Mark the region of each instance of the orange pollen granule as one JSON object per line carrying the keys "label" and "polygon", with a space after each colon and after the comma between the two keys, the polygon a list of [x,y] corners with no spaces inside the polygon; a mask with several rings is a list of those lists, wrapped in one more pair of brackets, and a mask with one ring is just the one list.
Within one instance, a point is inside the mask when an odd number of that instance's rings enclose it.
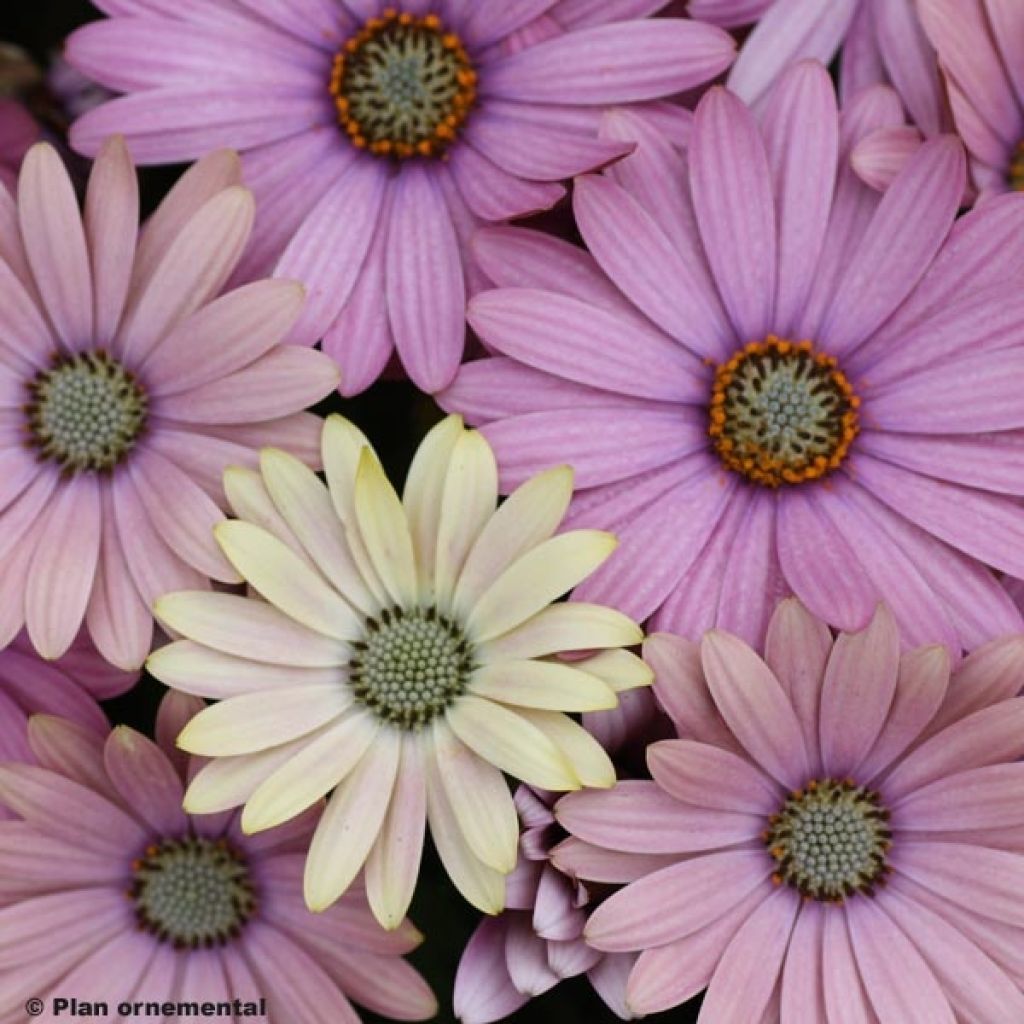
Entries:
{"label": "orange pollen granule", "polygon": [[420,16],[389,9],[368,20],[361,30],[346,41],[334,59],[330,87],[340,124],[354,146],[384,158],[441,157],[455,138],[477,100],[477,76],[463,43],[457,35],[445,28],[436,14]]}
{"label": "orange pollen granule", "polygon": [[816,351],[810,341],[793,342],[770,335],[762,342],[749,343],[716,369],[711,395],[708,430],[723,465],[753,482],[768,487],[798,484],[821,478],[840,467],[859,431],[858,412],[860,401],[834,357]]}

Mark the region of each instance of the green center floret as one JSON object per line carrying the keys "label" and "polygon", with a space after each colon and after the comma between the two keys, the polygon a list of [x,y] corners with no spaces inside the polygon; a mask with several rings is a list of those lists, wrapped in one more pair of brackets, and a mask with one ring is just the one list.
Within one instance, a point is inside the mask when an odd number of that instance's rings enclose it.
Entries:
{"label": "green center floret", "polygon": [[29,400],[26,410],[32,443],[45,458],[55,461],[66,472],[85,470],[108,471],[119,463],[134,446],[145,425],[148,406],[147,397],[133,375],[104,352],[90,352],[60,359],[50,370],[40,371],[28,384]]}
{"label": "green center floret", "polygon": [[888,871],[886,855],[891,845],[891,832],[887,825],[889,814],[881,805],[879,795],[848,780],[811,781],[806,787],[791,794],[779,812],[771,817],[763,839],[777,865],[774,882],[790,884],[806,897],[826,902],[841,902],[854,892],[872,893],[875,884],[882,884]]}
{"label": "green center floret", "polygon": [[221,945],[238,936],[256,908],[256,898],[248,869],[243,858],[224,841],[193,837],[163,841],[147,848],[143,856],[132,864],[134,879],[129,894],[135,905],[136,917],[141,927],[177,948],[195,948]]}
{"label": "green center floret", "polygon": [[434,608],[405,610],[397,608],[383,610],[377,619],[367,619],[364,640],[353,644],[354,652],[349,668],[349,678],[355,697],[383,721],[410,730],[420,728],[445,710],[464,690],[475,665],[471,646],[456,623],[438,614]]}

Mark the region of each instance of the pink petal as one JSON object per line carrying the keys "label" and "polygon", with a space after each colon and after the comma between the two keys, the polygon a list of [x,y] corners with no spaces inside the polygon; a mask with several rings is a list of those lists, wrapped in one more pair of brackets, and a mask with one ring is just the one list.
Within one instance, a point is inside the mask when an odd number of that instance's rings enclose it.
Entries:
{"label": "pink petal", "polygon": [[804,61],[782,76],[765,110],[764,137],[772,177],[778,228],[778,285],[774,321],[777,330],[787,335],[802,308],[814,279],[831,209],[836,177],[839,145],[838,113],[833,85],[825,69],[816,61]]}
{"label": "pink petal", "polygon": [[403,169],[393,186],[385,261],[385,272],[389,314],[397,350],[413,381],[424,391],[435,392],[446,386],[455,375],[463,350],[465,289],[455,232],[443,198],[429,170],[415,165]]}
{"label": "pink petal", "polygon": [[701,645],[702,662],[710,691],[723,718],[756,763],[790,790],[800,788],[809,778],[809,761],[797,718],[792,705],[769,668],[746,644],[729,634],[715,630],[705,635]]}
{"label": "pink petal", "polygon": [[564,186],[552,183],[529,182],[508,173],[469,145],[452,147],[448,168],[465,202],[474,215],[486,221],[498,221],[551,209],[565,194]]}
{"label": "pink petal", "polygon": [[751,112],[733,95],[717,87],[707,94],[697,109],[690,152],[691,182],[695,212],[710,266],[740,343],[762,339],[772,327],[777,277],[777,230],[770,172],[761,134]]}
{"label": "pink petal", "polygon": [[27,579],[25,598],[26,625],[35,648],[47,659],[58,658],[67,651],[80,629],[94,581],[100,546],[100,483],[94,475],[86,474],[69,481],[59,488],[45,515],[45,522]]}
{"label": "pink petal", "polygon": [[732,850],[686,860],[640,879],[612,895],[593,912],[585,931],[586,942],[604,951],[628,951],[663,945],[694,933],[724,915],[758,887],[764,887],[771,870],[771,858],[762,850]]}
{"label": "pink petal", "polygon": [[86,238],[73,186],[55,149],[47,144],[37,144],[22,161],[18,192],[19,221],[27,258],[48,315],[65,346],[72,351],[80,350],[92,341],[94,324],[92,282]]}
{"label": "pink petal", "polygon": [[485,918],[473,933],[462,954],[456,975],[453,999],[455,1015],[466,1024],[489,1024],[513,1013],[529,1000],[529,996],[519,992],[510,979],[505,959],[505,936],[512,916],[507,914],[501,917]]}
{"label": "pink petal", "polygon": [[844,909],[859,970],[872,1003],[881,1020],[913,1019],[917,1014],[930,1022],[954,1024],[955,1018],[939,984],[916,948],[881,908],[866,900],[854,900]]}
{"label": "pink petal", "polygon": [[820,732],[822,764],[832,776],[842,778],[853,775],[875,742],[889,713],[895,691],[900,658],[899,632],[891,615],[883,604],[878,609],[866,629],[854,634],[842,633],[835,642],[826,667],[821,695]]}
{"label": "pink petal", "polygon": [[734,59],[735,47],[731,37],[716,27],[690,20],[664,19],[657,21],[643,20],[584,28],[551,39],[490,63],[481,82],[482,91],[508,99],[537,103],[608,104],[634,102],[669,95],[705,83],[724,71]]}
{"label": "pink petal", "polygon": [[657,854],[704,851],[754,838],[762,826],[762,819],[756,815],[691,807],[681,804],[651,782],[626,780],[606,791],[588,789],[562,798],[556,806],[556,816],[560,824],[575,836],[591,843],[627,853]]}
{"label": "pink petal", "polygon": [[574,210],[579,227],[588,247],[610,278],[639,309],[672,338],[699,356],[716,359],[721,357],[728,328],[721,320],[721,310],[710,282],[695,273],[655,220],[629,193],[606,177],[587,176],[576,180],[573,198]]}
{"label": "pink petal", "polygon": [[389,180],[375,159],[357,159],[342,174],[312,210],[291,238],[275,268],[275,277],[301,281],[307,288],[307,300],[302,314],[292,330],[289,341],[299,344],[312,344],[322,336],[339,312],[354,287],[375,232],[379,230],[378,219]]}
{"label": "pink petal", "polygon": [[1019,797],[1024,764],[995,764],[946,776],[914,791],[894,803],[892,809],[901,824],[918,832],[939,833],[962,830],[1004,829],[1024,823],[1024,811]]}
{"label": "pink petal", "polygon": [[816,777],[821,767],[819,736],[819,709],[824,673],[832,646],[832,636],[826,624],[813,616],[796,599],[789,599],[779,604],[769,624],[765,645],[765,660],[794,707],[809,756],[812,773]]}
{"label": "pink petal", "polygon": [[949,232],[963,193],[966,172],[963,148],[956,139],[942,137],[928,141],[911,160],[902,174],[885,194],[831,302],[818,333],[821,343],[837,357],[852,350],[878,328],[919,282]]}
{"label": "pink petal", "polygon": [[799,1019],[801,1014],[809,1014],[815,1019],[826,1021],[830,1019],[825,1009],[823,962],[825,918],[831,909],[809,901],[800,910],[790,940],[782,970],[781,989],[781,1011],[784,1018]]}
{"label": "pink petal", "polygon": [[84,225],[92,271],[94,295],[94,338],[90,339],[101,345],[109,344],[114,337],[123,309],[132,275],[139,221],[139,197],[136,173],[123,138],[115,137],[106,142],[92,169],[85,202]]}
{"label": "pink petal", "polygon": [[740,1019],[746,1014],[756,1021],[768,1006],[787,953],[787,945],[802,902],[797,893],[785,888],[775,891],[757,908],[740,928],[725,950],[711,980],[702,1005],[702,1013],[712,1019],[729,1020]]}
{"label": "pink petal", "polygon": [[183,788],[181,779],[158,746],[135,730],[120,726],[111,733],[104,747],[104,762],[109,777],[120,797],[140,820],[158,835],[171,836],[184,835],[188,829],[188,820],[182,809]]}

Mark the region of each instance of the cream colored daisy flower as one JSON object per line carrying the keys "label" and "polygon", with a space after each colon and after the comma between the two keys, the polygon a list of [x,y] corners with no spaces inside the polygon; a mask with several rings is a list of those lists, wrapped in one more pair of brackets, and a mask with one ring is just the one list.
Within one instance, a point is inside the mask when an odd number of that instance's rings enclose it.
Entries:
{"label": "cream colored daisy flower", "polygon": [[[502,771],[541,789],[560,791],[613,785],[615,771],[601,746],[565,713],[613,708],[618,690],[649,684],[652,675],[639,658],[621,649],[642,639],[638,625],[615,610],[582,603],[551,604],[604,563],[617,543],[609,533],[579,529],[555,535],[572,495],[571,469],[553,468],[522,485],[496,511],[498,478],[494,456],[484,437],[450,416],[429,433],[413,461],[401,500],[363,433],[335,415],[325,423],[322,444],[327,487],[300,461],[275,448],[263,451],[260,471],[228,469],[224,485],[238,520],[222,523],[215,532],[226,557],[261,598],[206,592],[171,593],[157,602],[157,617],[183,638],[151,655],[149,671],[175,689],[220,700],[193,718],[177,740],[190,753],[215,758],[194,777],[184,803],[190,813],[215,812],[243,804],[242,828],[251,833],[288,821],[332,791],[311,843],[304,875],[308,907],[321,911],[340,897],[363,867],[370,905],[385,927],[398,926],[414,894],[426,821],[452,882],[473,905],[495,914],[505,905],[505,877],[516,864],[518,818]],[[556,656],[573,649],[598,652],[569,664]]]}

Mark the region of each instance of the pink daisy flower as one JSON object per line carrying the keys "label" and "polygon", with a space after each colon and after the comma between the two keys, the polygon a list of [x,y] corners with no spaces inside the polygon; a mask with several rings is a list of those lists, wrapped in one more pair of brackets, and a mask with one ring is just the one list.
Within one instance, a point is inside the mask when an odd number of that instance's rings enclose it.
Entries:
{"label": "pink daisy flower", "polygon": [[[605,952],[643,951],[627,982],[626,1003],[638,1015],[672,1007],[708,988],[698,1020],[836,1024],[847,1021],[1007,1021],[1024,1019],[1024,803],[1020,799],[1024,770],[1024,698],[1017,696],[1024,666],[1024,638],[998,640],[967,656],[951,680],[948,652],[936,645],[901,655],[896,624],[882,605],[865,631],[837,637],[793,599],[780,604],[769,627],[764,661],[736,636],[713,630],[697,645],[669,634],[651,636],[645,645],[659,699],[676,723],[680,736],[647,749],[653,781],[621,782],[612,792],[571,794],[556,806],[557,819],[578,839],[577,868],[587,878],[589,861],[638,878],[596,909],[584,930],[588,942]],[[653,871],[642,860],[654,852],[675,862]]]}
{"label": "pink daisy flower", "polygon": [[657,612],[653,627],[695,636],[716,623],[757,644],[777,596],[792,591],[818,616],[845,630],[863,629],[879,599],[888,602],[908,643],[941,641],[955,653],[1021,627],[1021,616],[986,565],[1024,575],[1024,524],[1016,497],[1024,493],[1024,399],[1018,386],[1024,319],[1019,282],[1024,268],[1024,199],[1009,195],[954,222],[965,181],[964,150],[949,136],[928,141],[882,197],[857,179],[845,159],[860,137],[901,117],[891,90],[867,89],[840,119],[831,82],[820,64],[803,61],[781,80],[760,124],[731,92],[714,88],[697,107],[688,161],[628,112],[609,115],[608,134],[642,139],[637,153],[602,175],[579,178],[573,195],[576,218],[593,258],[571,246],[521,229],[490,229],[477,239],[478,257],[498,287],[470,303],[469,321],[497,356],[466,365],[439,400],[479,424],[498,455],[505,490],[555,460],[573,464],[578,488],[568,522],[614,530],[622,543],[613,558],[575,592],[580,599],[615,605],[640,621]]}
{"label": "pink daisy flower", "polygon": [[917,0],[923,25],[938,53],[956,128],[968,149],[974,181],[983,195],[1024,188],[1024,6],[1009,0]]}
{"label": "pink daisy flower", "polygon": [[[284,5],[252,0],[180,5],[161,18],[142,0],[103,0],[97,5],[114,17],[79,29],[68,41],[67,58],[84,73],[128,95],[86,114],[71,131],[75,148],[92,154],[111,131],[125,133],[136,158],[148,164],[187,159],[224,144],[243,151],[245,178],[258,198],[257,240],[244,271],[305,281],[311,298],[290,337],[296,343],[322,342],[344,369],[342,393],[360,392],[377,378],[395,349],[415,384],[432,393],[451,381],[463,353],[465,299],[481,282],[465,250],[476,225],[547,209],[565,193],[558,181],[620,157],[629,147],[595,138],[601,108],[667,96],[710,80],[728,67],[736,50],[731,37],[716,27],[684,19],[645,19],[665,0],[473,0],[346,0],[301,0]],[[557,18],[554,37],[524,48],[512,38],[542,14]]]}
{"label": "pink daisy flower", "polygon": [[223,518],[220,474],[227,463],[256,464],[258,447],[272,442],[315,462],[321,420],[300,410],[331,392],[338,382],[335,364],[320,353],[278,345],[302,308],[303,287],[291,281],[261,281],[216,298],[245,248],[254,217],[253,198],[239,183],[238,157],[226,152],[213,153],[184,176],[139,235],[137,178],[123,141],[114,138],[103,149],[90,176],[83,222],[69,177],[53,148],[42,143],[30,150],[22,166],[16,203],[0,188],[0,414],[0,646],[25,627],[36,650],[50,660],[68,650],[83,623],[103,656],[124,670],[139,666],[149,650],[152,631],[151,603],[162,593],[185,586],[207,588],[210,579],[240,581],[213,541],[212,527]]}
{"label": "pink daisy flower", "polygon": [[559,869],[557,857],[552,857],[552,847],[565,837],[550,808],[558,795],[520,785],[514,797],[522,828],[519,855],[514,872],[507,878],[507,909],[497,916],[483,919],[475,931],[461,957],[455,981],[454,1002],[455,1015],[465,1024],[485,1024],[502,1019],[567,978],[584,973],[609,1008],[623,1020],[632,1016],[625,1005],[625,982],[636,958],[633,954],[604,954],[585,943],[582,936],[590,894],[585,886]]}
{"label": "pink daisy flower", "polygon": [[[417,946],[421,936],[408,921],[389,934],[375,924],[362,892],[354,891],[324,914],[310,915],[301,903],[301,852],[313,823],[310,814],[255,839],[242,834],[235,813],[190,818],[181,810],[184,782],[198,767],[173,747],[173,737],[203,702],[183,695],[166,696],[157,720],[157,744],[128,727],[118,727],[104,740],[64,720],[40,715],[29,723],[29,743],[38,765],[0,765],[0,797],[22,820],[0,822],[0,972],[0,1017],[11,1020],[29,997],[40,997],[51,1010],[53,995],[116,1004],[124,1000],[266,1003],[269,1024],[359,1024],[349,998],[376,1012],[402,1020],[426,1020],[436,1012],[436,1003],[424,980],[399,956]],[[39,1020],[58,1019],[46,1012]]]}
{"label": "pink daisy flower", "polygon": [[56,662],[46,662],[38,656],[26,634],[22,632],[5,648],[0,651],[0,691],[27,714],[42,713],[59,715],[102,734],[109,730],[109,722],[96,702],[119,696],[131,688],[138,679],[138,672],[125,672],[108,663],[96,650],[84,630],[76,638],[67,652]]}
{"label": "pink daisy flower", "polygon": [[0,183],[10,189],[14,189],[20,164],[26,152],[39,137],[40,128],[33,118],[22,105],[13,100],[0,97]]}
{"label": "pink daisy flower", "polygon": [[895,88],[912,120],[929,136],[945,130],[948,118],[934,50],[922,29],[914,0],[747,0],[689,0],[690,17],[729,27],[738,27],[754,23],[754,29],[745,40],[726,84],[751,106],[761,103],[790,65],[808,57],[829,64],[840,51],[840,93],[846,103],[865,87],[888,83]]}

